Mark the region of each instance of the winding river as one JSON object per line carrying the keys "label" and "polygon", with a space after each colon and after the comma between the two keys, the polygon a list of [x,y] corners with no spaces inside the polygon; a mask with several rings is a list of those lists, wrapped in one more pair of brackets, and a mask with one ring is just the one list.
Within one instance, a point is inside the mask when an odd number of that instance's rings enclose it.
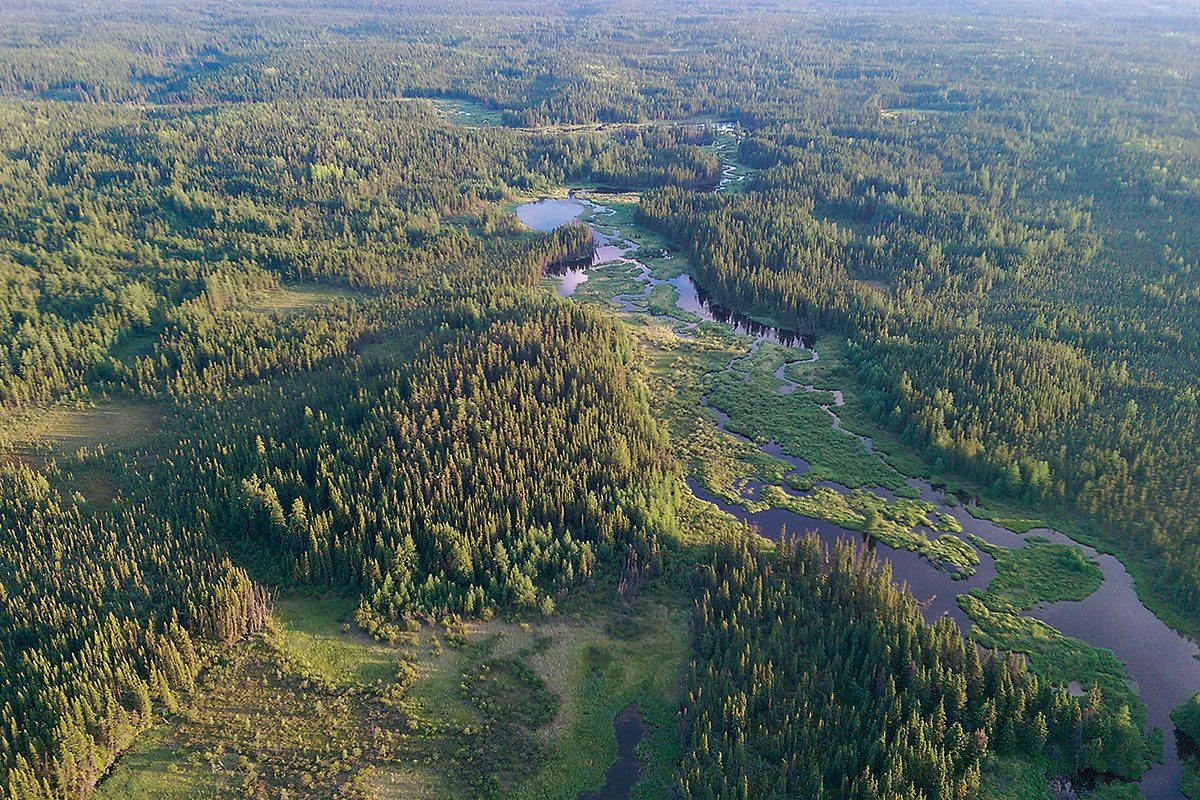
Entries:
{"label": "winding river", "polygon": [[[1140,788],[1148,800],[1172,800],[1181,797],[1183,767],[1170,711],[1200,690],[1200,650],[1195,643],[1172,630],[1139,601],[1132,578],[1119,560],[1078,543],[1056,530],[1038,529],[1030,532],[1056,543],[1078,546],[1102,568],[1103,586],[1082,601],[1043,603],[1026,612],[1070,636],[1113,652],[1122,663],[1147,708],[1149,726],[1163,730],[1165,761],[1146,771]],[[711,302],[687,273],[669,280],[657,279],[646,265],[634,258],[635,244],[622,238],[619,230],[600,231],[603,224],[591,223],[599,246],[591,264],[622,263],[634,267],[644,291],[611,298],[623,313],[648,313],[633,301],[649,296],[656,286],[668,282],[675,290],[678,308],[700,320],[723,324],[751,338],[751,352],[764,341],[797,347],[798,361],[820,358],[812,343],[798,333],[769,328]],[[948,614],[965,632],[972,624],[955,599],[973,588],[985,588],[996,574],[995,561],[983,551],[975,574],[960,580],[913,552],[871,542],[879,559],[889,564],[895,580],[906,584],[931,620]],[[765,537],[777,539],[787,533],[815,532],[828,545],[839,539],[861,540],[861,534],[830,523],[775,508],[754,512],[711,495],[693,478],[687,482],[696,497],[711,502],[738,519],[755,526]],[[1027,538],[974,515],[924,480],[907,480],[935,508],[933,512],[951,515],[962,525],[964,542],[971,533],[987,542],[1010,549],[1023,547]],[[592,211],[594,220],[609,211],[584,199],[572,197],[528,203],[517,208],[517,215],[527,227],[546,232]],[[558,294],[569,297],[588,277],[588,266],[565,269],[558,275]],[[832,392],[833,402],[825,407],[832,427],[858,439],[871,450],[871,439],[843,429],[837,409],[842,405],[841,392]],[[786,457],[773,442],[759,449],[791,464],[796,475],[808,468],[802,459]],[[786,365],[775,373],[781,393],[815,390],[786,378]],[[699,323],[672,321],[683,336]],[[747,497],[753,498],[762,486],[751,483]],[[727,418],[715,408],[723,431]],[[734,371],[741,355],[725,366]],[[846,487],[826,484],[842,492]]]}

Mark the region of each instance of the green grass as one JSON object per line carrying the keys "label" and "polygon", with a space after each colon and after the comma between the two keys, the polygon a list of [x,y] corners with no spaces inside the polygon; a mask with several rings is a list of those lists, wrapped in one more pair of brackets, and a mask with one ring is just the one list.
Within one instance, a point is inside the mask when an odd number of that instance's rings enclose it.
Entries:
{"label": "green grass", "polygon": [[1086,557],[1078,547],[1052,544],[1042,537],[1031,537],[1025,547],[1016,549],[1001,548],[973,536],[972,543],[995,558],[997,573],[985,591],[975,590],[957,599],[974,623],[969,635],[986,647],[1026,654],[1032,667],[1042,679],[1061,687],[1076,681],[1085,686],[1100,685],[1107,701],[1114,708],[1126,703],[1140,717],[1144,717],[1144,708],[1128,682],[1124,667],[1111,651],[1097,648],[1065,635],[1046,623],[1018,613],[1040,602],[1082,599],[1100,587],[1103,577],[1098,565]]}
{"label": "green grass", "polygon": [[833,428],[828,414],[820,404],[833,402],[829,394],[798,391],[790,394],[779,394],[779,382],[765,369],[750,372],[750,380],[744,380],[741,375],[721,372],[708,378],[708,403],[729,415],[728,429],[761,444],[776,440],[786,454],[806,460],[811,467],[794,485],[800,489],[810,488],[823,480],[833,481],[849,487],[876,486],[898,489],[905,487],[902,475],[873,453],[867,452],[858,439]]}
{"label": "green grass", "polygon": [[758,448],[719,430],[715,412],[700,405],[705,375],[721,369],[732,359],[745,354],[749,340],[716,326],[702,326],[695,331],[694,338],[682,338],[669,324],[644,318],[631,318],[630,328],[639,342],[643,375],[655,400],[652,408],[670,432],[675,452],[690,473],[700,481],[710,493],[732,503],[741,503],[741,488],[752,477],[767,483],[779,483],[792,465],[761,452]]}
{"label": "green grass", "polygon": [[92,451],[101,448],[109,452],[126,450],[148,445],[161,429],[167,413],[164,406],[140,401],[111,400],[95,402],[63,403],[48,407],[38,407],[15,412],[5,421],[0,438],[0,453],[6,451],[20,460],[39,463],[49,456],[58,459],[71,457],[81,450]]}
{"label": "green grass", "polygon": [[919,526],[929,524],[926,516],[933,506],[929,503],[903,499],[889,501],[865,490],[858,489],[845,496],[829,487],[818,487],[808,496],[794,496],[775,486],[768,486],[763,490],[762,500],[766,504],[804,516],[824,519],[846,528],[862,532],[893,548],[909,550],[919,554],[936,566],[949,570],[957,577],[965,577],[973,573],[979,562],[978,554],[958,536],[946,533],[933,540],[920,530]]}
{"label": "green grass", "polygon": [[398,659],[396,650],[376,643],[356,630],[350,617],[356,606],[356,601],[344,598],[312,599],[281,599],[276,606],[276,616],[279,622],[270,633],[274,645],[308,671],[339,685],[370,685],[394,679],[397,671]]}
{"label": "green grass", "polygon": [[974,623],[969,635],[984,647],[1025,654],[1032,668],[1041,679],[1053,685],[1064,687],[1075,681],[1085,686],[1101,686],[1106,706],[1114,710],[1127,705],[1136,720],[1145,720],[1145,708],[1129,683],[1124,667],[1111,651],[1094,647],[1065,635],[1042,621],[1005,610],[996,610],[989,607],[981,593],[976,591],[958,598],[959,603]]}
{"label": "green grass", "polygon": [[502,112],[494,109],[490,109],[477,102],[465,99],[449,98],[439,98],[430,100],[449,121],[455,124],[481,127],[502,126],[506,124]]}
{"label": "green grass", "polygon": [[987,761],[982,776],[980,797],[989,800],[1051,800],[1048,783],[1043,765],[1034,762],[1006,757],[991,756]]}
{"label": "green grass", "polygon": [[1200,743],[1200,693],[1197,693],[1188,701],[1175,708],[1171,714],[1172,719],[1177,727],[1185,734],[1195,742]]}
{"label": "green grass", "polygon": [[[786,493],[778,486],[792,465],[762,453],[756,446],[718,430],[712,410],[700,406],[700,397],[708,390],[710,404],[730,414],[729,429],[761,443],[772,440],[782,443],[784,451],[813,463],[806,475],[787,478],[798,489],[811,488],[818,480],[831,479],[845,484],[884,483],[903,489],[902,476],[866,450],[856,438],[834,430],[818,401],[832,402],[832,396],[803,393],[780,395],[774,373],[785,364],[810,357],[809,352],[765,342],[750,353],[748,339],[734,334],[717,334],[701,327],[695,339],[680,339],[659,323],[634,327],[646,355],[647,377],[678,452],[691,472],[711,494],[754,511],[773,506],[868,533],[889,545],[918,552],[933,563],[961,576],[972,574],[979,555],[957,536],[947,520],[929,521],[932,504],[914,500],[889,501],[861,489],[846,495],[822,486],[802,497]],[[759,501],[747,501],[741,492],[750,478],[766,483]],[[748,396],[760,401],[744,410],[738,402]],[[933,539],[918,528],[926,525],[943,535]],[[795,417],[816,412],[799,428]]]}
{"label": "green grass", "polygon": [[518,800],[573,798],[583,791],[593,791],[602,787],[608,767],[618,758],[612,720],[631,702],[637,704],[650,730],[638,748],[643,769],[642,778],[632,794],[636,799],[665,797],[681,755],[676,720],[679,684],[687,654],[688,628],[686,615],[679,610],[645,600],[637,614],[618,625],[593,625],[551,633],[552,641],[542,660],[531,659],[547,673],[550,686],[564,699],[563,717],[547,738],[551,754],[543,767],[512,794]]}
{"label": "green grass", "polygon": [[610,233],[618,229],[624,238],[632,238],[636,235],[639,239],[654,236],[649,232],[636,226],[636,218],[639,202],[638,195],[610,194],[586,190],[586,187],[580,187],[585,189],[587,199],[604,209],[590,209],[583,219]]}
{"label": "green grass", "polygon": [[114,358],[127,364],[132,364],[138,359],[152,354],[160,335],[158,331],[152,331],[123,336],[117,344],[110,348],[110,353]]}
{"label": "green grass", "polygon": [[363,295],[348,288],[317,284],[287,284],[275,289],[258,293],[248,309],[254,312],[286,315],[306,311],[342,299],[352,299]]}
{"label": "green grass", "polygon": [[[604,610],[610,601],[596,591],[567,601],[568,611],[557,617],[528,625],[496,621],[469,624],[465,644],[457,648],[432,648],[421,655],[422,678],[409,694],[406,706],[423,742],[422,750],[436,758],[448,785],[495,796],[495,779],[516,798],[569,798],[600,787],[616,754],[613,719],[630,702],[637,702],[651,730],[640,747],[644,774],[635,797],[660,797],[670,783],[680,755],[675,717],[678,701],[678,685],[686,658],[689,624],[677,600],[643,599],[632,616]],[[554,698],[552,705],[532,701],[538,698]],[[542,716],[546,707],[554,709],[552,719]]]}
{"label": "green grass", "polygon": [[1157,570],[1143,558],[1129,552],[1120,539],[1119,532],[1107,531],[1078,511],[1055,504],[1032,505],[1022,500],[997,496],[991,489],[968,478],[960,471],[950,471],[913,450],[892,431],[880,426],[868,416],[858,395],[859,381],[845,358],[846,341],[838,337],[822,336],[817,344],[821,357],[817,363],[795,365],[786,373],[791,379],[824,387],[842,388],[845,404],[838,412],[846,429],[872,437],[875,451],[891,466],[905,475],[924,478],[935,485],[944,486],[951,492],[962,492],[978,500],[969,509],[973,515],[990,520],[1019,534],[1038,528],[1052,528],[1100,551],[1118,556],[1135,580],[1139,598],[1148,608],[1173,629],[1194,636],[1200,636],[1200,618],[1178,607],[1161,587]]}
{"label": "green grass", "polygon": [[[1079,547],[1054,544],[1041,537],[1031,537],[1023,548],[1011,549],[999,547],[972,536],[972,543],[995,558],[997,573],[985,591],[975,590],[957,599],[974,623],[968,635],[987,648],[1026,654],[1032,671],[1050,685],[1067,686],[1075,681],[1085,687],[1100,686],[1103,702],[1110,714],[1118,714],[1122,706],[1128,709],[1131,723],[1140,731],[1145,722],[1145,709],[1129,682],[1123,665],[1109,650],[1097,648],[1067,636],[1040,620],[1022,615],[1021,611],[1042,602],[1082,599],[1098,589],[1104,579],[1098,564],[1087,558]],[[1161,756],[1161,738],[1144,737],[1142,748],[1147,761]],[[1106,787],[1094,797],[1122,797],[1129,787],[1123,784]]]}
{"label": "green grass", "polygon": [[644,285],[639,278],[640,270],[632,264],[621,262],[612,262],[592,268],[588,272],[588,280],[578,285],[572,296],[574,300],[601,304],[615,308],[617,304],[611,299],[616,296],[628,294],[637,295],[644,291]]}
{"label": "green grass", "polygon": [[[996,558],[997,575],[985,590],[959,596],[958,602],[974,622],[969,637],[988,648],[1025,654],[1033,671],[1047,684],[1064,687],[1076,682],[1084,687],[1099,686],[1103,703],[1110,718],[1119,718],[1123,708],[1127,710],[1130,735],[1137,737],[1145,724],[1145,708],[1129,681],[1124,667],[1112,652],[1066,636],[1041,620],[1021,615],[1021,611],[1044,601],[1079,600],[1098,589],[1104,577],[1097,563],[1087,558],[1079,547],[1054,544],[1041,537],[1031,537],[1024,548],[1010,549],[995,546],[971,536],[975,545]],[[1142,765],[1161,757],[1161,736],[1142,737],[1141,751]],[[1095,793],[1094,797],[1125,797],[1129,787],[1119,783]],[[1119,767],[1133,776],[1139,768],[1131,763]]]}
{"label": "green grass", "polygon": [[290,798],[321,798],[339,796],[367,769],[410,764],[414,756],[403,713],[362,687],[340,688],[299,670],[290,655],[277,650],[268,639],[261,637],[235,648],[205,674],[197,691],[186,699],[179,713],[138,740],[129,756],[121,759],[99,789],[100,798],[238,798],[258,796],[279,797],[285,787]]}
{"label": "green grass", "polygon": [[656,317],[670,319],[685,323],[694,323],[700,321],[698,317],[678,307],[678,292],[671,284],[659,284],[654,286],[646,300],[645,307],[648,313]]}
{"label": "green grass", "polygon": [[740,161],[738,157],[739,151],[737,138],[731,134],[719,134],[713,149],[720,155],[723,164],[728,164],[734,167],[733,176],[742,176],[746,179],[739,181],[732,181],[720,189],[724,192],[740,192],[745,190],[747,186],[761,170],[747,166]]}
{"label": "green grass", "polygon": [[1194,759],[1184,763],[1184,772],[1182,789],[1184,796],[1192,800],[1200,800],[1200,769]]}
{"label": "green grass", "polygon": [[1051,543],[1043,537],[1030,536],[1025,547],[1010,549],[996,546],[972,535],[971,540],[977,547],[995,557],[997,574],[981,598],[993,610],[1019,611],[1030,608],[1037,603],[1068,600],[1075,601],[1082,600],[1099,588],[1103,580],[1103,574],[1098,564],[1085,556],[1079,547]]}
{"label": "green grass", "polygon": [[[169,418],[168,406],[142,401],[101,399],[96,401],[61,402],[52,406],[31,408],[13,412],[0,426],[0,463],[14,462],[45,471],[67,497],[74,497],[92,510],[106,510],[122,490],[125,471],[121,466],[132,455],[142,459],[152,457]],[[54,462],[58,469],[50,469],[50,462]]]}
{"label": "green grass", "polygon": [[1179,608],[1159,582],[1160,571],[1143,558],[1128,551],[1117,532],[1109,531],[1076,510],[1057,504],[1046,503],[1034,505],[1019,499],[997,496],[991,488],[970,479],[960,470],[952,471],[916,452],[893,431],[880,426],[867,415],[858,394],[859,380],[845,359],[846,341],[838,337],[824,336],[817,342],[821,358],[816,364],[801,364],[789,369],[788,376],[797,381],[812,383],[819,387],[837,387],[843,390],[845,405],[837,410],[847,430],[872,437],[875,451],[891,466],[905,475],[924,478],[934,485],[947,487],[949,492],[962,492],[977,500],[969,509],[974,516],[990,520],[1019,534],[1038,528],[1051,528],[1066,534],[1076,541],[1119,558],[1135,580],[1139,599],[1157,616],[1175,630],[1193,636],[1200,636],[1200,617]]}
{"label": "green grass", "polygon": [[189,753],[180,746],[169,725],[158,725],[139,737],[133,748],[125,753],[109,776],[102,781],[93,797],[97,800],[134,800],[140,798],[161,798],[165,800],[207,800],[216,794],[218,782],[213,772],[197,753]]}

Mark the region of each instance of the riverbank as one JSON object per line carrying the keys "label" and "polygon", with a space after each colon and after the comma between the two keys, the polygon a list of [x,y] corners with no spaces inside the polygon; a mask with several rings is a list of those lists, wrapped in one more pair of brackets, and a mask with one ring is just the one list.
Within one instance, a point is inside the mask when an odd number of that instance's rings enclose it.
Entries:
{"label": "riverbank", "polygon": [[[988,519],[980,509],[963,509],[957,498],[898,468],[890,441],[885,458],[872,443],[878,433],[854,404],[851,384],[831,385],[830,378],[847,376],[845,366],[821,355],[826,343],[810,343],[707,303],[679,256],[643,260],[641,253],[659,251],[660,241],[648,248],[633,226],[630,208],[610,209],[584,201],[583,218],[592,225],[604,252],[570,283],[551,276],[546,281],[561,295],[603,304],[625,314],[643,345],[649,381],[687,467],[692,492],[738,519],[757,526],[768,539],[812,529],[828,541],[865,532],[898,579],[907,583],[931,618],[947,614],[981,643],[1027,653],[1043,677],[1065,687],[1101,684],[1111,712],[1127,706],[1130,725],[1150,724],[1162,730],[1167,750],[1140,782],[1150,798],[1176,797],[1183,778],[1169,715],[1200,683],[1200,663],[1194,659],[1196,646],[1169,628],[1140,602],[1129,575],[1117,561],[1052,530],[1036,530],[1088,574],[1102,573],[1106,604],[1085,620],[1079,612],[1096,586],[1089,584],[1064,597],[1036,580],[1047,565],[1034,558],[1006,558],[1005,551],[1019,552],[1028,540]],[[978,597],[993,597],[1010,588],[1016,574],[1026,573],[1028,610],[990,605]],[[1157,735],[1150,735],[1123,773],[1133,777],[1162,750]],[[908,522],[901,531],[918,539],[912,547],[897,538],[869,534],[884,522]],[[902,496],[915,494],[925,502],[900,520],[884,512]],[[875,498],[869,525],[862,512],[867,488]],[[826,414],[801,413],[803,396]],[[998,563],[1007,565],[1003,582],[992,591]],[[1114,616],[1138,621],[1132,626],[1105,624]],[[945,543],[950,555],[932,556],[935,541]],[[772,347],[792,348],[794,358],[781,358]],[[976,539],[974,547],[963,542],[959,530]],[[830,441],[842,453],[831,459]],[[1055,616],[1056,628],[1039,618]]]}

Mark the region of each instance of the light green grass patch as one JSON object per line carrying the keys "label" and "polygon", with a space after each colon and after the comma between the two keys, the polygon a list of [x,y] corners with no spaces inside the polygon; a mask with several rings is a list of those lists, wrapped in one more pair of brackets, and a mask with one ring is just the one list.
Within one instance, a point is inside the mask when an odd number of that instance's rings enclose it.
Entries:
{"label": "light green grass patch", "polygon": [[306,311],[339,300],[360,297],[360,293],[347,288],[317,284],[286,284],[278,288],[257,293],[249,308],[253,312],[285,315]]}
{"label": "light green grass patch", "polygon": [[[571,298],[581,302],[599,303],[614,308],[618,305],[613,299],[616,295],[641,295],[646,285],[639,279],[640,271],[634,264],[619,261],[596,266],[588,270],[588,280],[578,285]],[[645,302],[641,297],[630,297],[631,301],[640,306]]]}
{"label": "light green grass patch", "polygon": [[1079,547],[1051,543],[1043,537],[1031,536],[1023,548],[1011,549],[996,546],[972,535],[970,540],[981,550],[993,556],[996,562],[997,576],[992,580],[981,599],[993,610],[1019,611],[1030,608],[1037,603],[1067,600],[1076,601],[1083,599],[1098,589],[1103,581],[1103,574],[1097,562],[1087,558]]}
{"label": "light green grass patch", "polygon": [[790,394],[780,394],[778,382],[769,371],[751,372],[749,381],[737,374],[719,372],[707,378],[709,404],[730,416],[727,429],[761,444],[777,441],[786,455],[802,458],[810,464],[810,469],[793,484],[799,489],[811,488],[824,479],[850,487],[877,486],[899,489],[904,487],[903,477],[875,454],[866,451],[859,439],[833,428],[828,414],[820,404],[832,402],[828,395],[798,391]]}
{"label": "light green grass patch", "polygon": [[806,496],[793,495],[776,486],[768,486],[763,491],[762,500],[766,504],[804,516],[827,520],[848,529],[860,531],[890,547],[912,551],[924,557],[934,565],[949,570],[958,578],[972,574],[980,561],[977,552],[956,535],[944,534],[933,540],[919,529],[927,523],[926,515],[932,508],[931,504],[921,501],[902,499],[891,501],[865,490],[857,489],[846,495],[821,485]]}
{"label": "light green grass patch", "polygon": [[180,747],[169,725],[160,724],[139,737],[132,748],[123,755],[110,774],[101,782],[93,796],[97,800],[133,800],[139,798],[161,798],[165,800],[207,800],[217,794],[217,782],[209,766],[195,753],[191,753]]}
{"label": "light green grass patch", "polygon": [[555,627],[544,633],[552,638],[544,652],[529,656],[530,663],[562,699],[561,713],[546,735],[551,754],[545,765],[513,793],[514,800],[573,798],[583,791],[593,791],[602,787],[608,767],[618,758],[612,720],[630,703],[637,704],[650,730],[639,746],[643,777],[633,791],[634,798],[664,797],[671,783],[680,755],[676,715],[679,687],[687,652],[688,628],[686,613],[647,601],[629,623],[634,629],[625,631],[604,625],[603,617],[581,627]]}
{"label": "light green grass patch", "polygon": [[307,670],[339,685],[371,685],[392,680],[397,674],[398,650],[375,642],[357,630],[350,618],[357,602],[346,598],[311,599],[311,598],[279,600],[276,605],[276,616],[279,623],[271,632],[272,643]]}
{"label": "light green grass patch", "polygon": [[449,121],[455,124],[476,127],[486,127],[505,126],[504,113],[495,109],[491,109],[473,100],[454,98],[438,98],[429,100],[442,114]]}
{"label": "light green grass patch", "polygon": [[980,797],[989,800],[1051,800],[1048,783],[1043,766],[1034,762],[1012,758],[991,756],[987,761],[983,770]]}
{"label": "light green grass patch", "polygon": [[60,460],[74,456],[82,450],[92,453],[99,451],[117,452],[149,445],[163,426],[167,413],[165,406],[147,402],[124,400],[95,402],[62,403],[54,406],[27,409],[11,415],[0,432],[0,455],[39,467],[48,458]]}

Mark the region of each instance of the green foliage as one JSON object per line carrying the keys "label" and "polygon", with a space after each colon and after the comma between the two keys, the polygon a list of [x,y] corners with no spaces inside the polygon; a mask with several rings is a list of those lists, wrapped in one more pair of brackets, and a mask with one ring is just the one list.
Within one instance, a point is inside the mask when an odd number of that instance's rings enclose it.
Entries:
{"label": "green foliage", "polygon": [[1031,536],[1023,548],[1008,549],[991,545],[973,536],[972,542],[995,559],[997,574],[984,592],[975,591],[958,599],[974,623],[969,636],[984,646],[1028,655],[1032,670],[1044,681],[1057,686],[1077,685],[1092,687],[1082,711],[1081,735],[1094,738],[1093,744],[1075,750],[1068,764],[1072,769],[1088,769],[1127,780],[1136,779],[1146,768],[1160,747],[1142,733],[1146,711],[1128,683],[1124,668],[1111,653],[1065,636],[1041,621],[1018,613],[1041,602],[1082,599],[1099,588],[1103,578],[1100,568],[1077,547],[1052,544],[1042,537]]}
{"label": "green foliage", "polygon": [[1189,700],[1172,710],[1171,718],[1177,729],[1177,737],[1182,739],[1188,754],[1184,761],[1184,772],[1183,793],[1190,798],[1200,797],[1200,759],[1195,752],[1196,744],[1200,742],[1200,692]]}
{"label": "green foliage", "polygon": [[1072,747],[1079,702],[1038,682],[1017,658],[985,657],[948,622],[924,623],[914,598],[898,589],[870,556],[845,544],[826,552],[815,538],[781,544],[774,552],[757,552],[745,544],[717,547],[704,571],[696,610],[692,665],[687,678],[683,723],[687,747],[679,785],[684,797],[739,796],[792,796],[841,798],[970,797],[979,791],[982,770],[990,753],[1037,758],[1050,749]]}
{"label": "green foliage", "polygon": [[978,553],[957,536],[945,533],[935,539],[918,530],[918,526],[927,525],[926,515],[932,508],[931,504],[909,500],[888,501],[864,490],[854,490],[848,496],[826,487],[817,487],[810,495],[796,496],[774,486],[764,488],[762,502],[805,516],[826,519],[851,530],[857,530],[891,547],[916,552],[936,565],[951,570],[955,575],[964,577],[972,574],[979,561]]}
{"label": "green foliage", "polygon": [[294,598],[276,602],[275,611],[280,624],[271,631],[272,643],[306,671],[335,684],[355,684],[369,686],[379,683],[395,681],[401,666],[394,654],[368,640],[360,634],[362,641],[355,641],[348,634],[355,602],[347,599],[325,599],[321,600]]}
{"label": "green foliage", "polygon": [[1180,731],[1190,738],[1194,742],[1200,742],[1200,692],[1187,702],[1173,710],[1171,716],[1173,721]]}
{"label": "green foliage", "polygon": [[[229,418],[233,432],[217,431],[248,477],[226,479],[213,500],[231,510],[219,527],[229,538],[271,555],[283,579],[323,585],[361,584],[369,608],[386,620],[420,613],[449,612],[474,615],[510,607],[532,611],[553,608],[553,595],[589,577],[597,556],[633,546],[651,564],[657,559],[657,535],[673,533],[677,485],[660,433],[649,418],[645,397],[628,370],[629,347],[620,328],[577,306],[555,304],[517,307],[434,339],[410,365],[371,370],[355,360],[311,390],[301,389],[270,412],[275,427],[267,446],[260,447],[257,419]],[[194,453],[213,447],[198,441]]]}
{"label": "green foliage", "polygon": [[638,750],[643,774],[632,795],[636,798],[657,798],[669,791],[680,757],[677,721],[679,680],[686,658],[687,621],[682,612],[641,599],[632,614],[620,613],[600,634],[588,629],[604,620],[603,616],[583,620],[586,627],[554,629],[550,653],[534,661],[556,659],[550,673],[562,676],[561,689],[564,705],[561,724],[548,737],[551,754],[538,773],[513,793],[519,799],[570,797],[599,788],[610,764],[618,758],[612,720],[631,703],[636,703],[649,729]]}
{"label": "green foliage", "polygon": [[65,497],[40,474],[24,466],[0,465],[0,627],[0,686],[5,732],[0,735],[0,776],[16,796],[32,798],[70,793],[88,794],[115,755],[152,724],[157,709],[176,709],[179,694],[191,690],[210,643],[228,646],[265,624],[270,599],[240,568],[233,566],[199,524],[173,522],[143,504],[128,504],[96,515]]}
{"label": "green foliage", "polygon": [[850,486],[878,486],[897,488],[904,486],[902,477],[877,456],[864,450],[859,440],[831,427],[829,415],[820,405],[833,403],[830,396],[799,391],[782,395],[772,369],[757,368],[750,362],[743,371],[738,361],[731,370],[714,374],[707,381],[707,403],[729,415],[727,429],[763,444],[773,440],[780,444],[784,453],[810,462],[810,469],[795,481],[797,488],[809,488],[824,479]]}
{"label": "green foliage", "polygon": [[991,800],[1052,800],[1044,769],[1040,764],[1034,761],[992,756],[985,763],[982,780],[980,795]]}
{"label": "green foliage", "polygon": [[1185,762],[1183,784],[1182,789],[1183,795],[1191,800],[1196,798],[1200,798],[1200,768],[1197,767],[1194,759]]}
{"label": "green foliage", "polygon": [[[691,555],[671,563],[675,539],[729,538],[729,522],[681,497],[677,469],[621,327],[599,314],[542,301],[534,288],[547,265],[589,257],[595,243],[582,225],[541,236],[522,231],[506,208],[519,198],[571,183],[633,190],[606,225],[649,224],[646,249],[670,243],[689,257],[649,262],[664,277],[688,268],[716,299],[739,311],[848,340],[840,365],[789,365],[784,374],[849,392],[848,426],[884,425],[941,473],[964,476],[1016,507],[1035,502],[1088,515],[1188,625],[1200,600],[1197,446],[1200,361],[1195,53],[1188,12],[1152,17],[1139,7],[1053,8],[1029,15],[904,7],[899,23],[852,4],[833,12],[718,4],[681,15],[674,6],[459,2],[415,11],[365,4],[141,4],[91,1],[14,9],[0,31],[0,500],[0,787],[15,798],[86,796],[117,754],[189,694],[208,664],[233,674],[172,737],[148,742],[137,755],[163,768],[136,792],[215,775],[217,792],[429,793],[424,772],[394,740],[405,722],[390,703],[417,679],[412,663],[337,628],[347,611],[382,640],[408,641],[417,617],[549,615],[601,569],[631,557],[684,585]],[[1133,777],[1146,762],[1136,706],[1116,662],[1012,612],[1038,599],[1087,593],[1095,567],[1035,542],[999,557],[1000,575],[986,594],[964,598],[981,641],[1028,653],[1039,676],[1101,685],[1083,705],[1050,693],[1009,660],[975,661],[940,629],[923,629],[894,591],[847,555],[719,555],[704,574],[712,617],[757,625],[698,626],[696,659],[683,788],[747,796],[766,775],[817,796],[975,790],[986,751],[1014,752]],[[731,416],[728,428],[812,462],[796,489],[824,480],[904,491],[900,473],[827,423],[823,392],[778,393],[779,352],[765,346],[724,373],[741,346],[699,325],[694,348],[658,340],[650,377],[679,444],[679,454],[712,491],[734,501],[748,476],[780,484],[787,466],[719,432],[700,395]],[[457,757],[481,792],[499,794],[554,759],[541,740],[554,693],[515,656],[471,664],[469,688],[493,738],[459,731]],[[964,568],[972,562],[950,519],[860,493],[770,496]],[[362,595],[338,606],[281,605],[282,628],[219,659],[268,622],[269,586],[299,583]],[[654,752],[673,758],[659,683],[638,702],[656,720]],[[634,286],[628,268],[608,267],[582,288],[581,300]],[[767,587],[743,609],[715,588],[727,574]],[[683,329],[692,322],[663,286],[641,302]],[[566,753],[595,745],[607,708],[596,707]],[[989,738],[955,749],[941,720]],[[800,562],[808,566],[793,597],[775,580]],[[884,679],[900,682],[882,701],[852,690]],[[176,763],[175,747],[212,751],[212,763]],[[710,194],[728,158],[745,180]],[[617,663],[595,668],[602,691],[616,686]],[[767,719],[738,740],[728,723]],[[767,657],[789,681],[754,673]],[[828,607],[825,590],[866,614]],[[1028,526],[1032,515],[1005,507],[1007,521]],[[770,617],[794,605],[823,615]]]}
{"label": "green foliage", "polygon": [[971,537],[972,544],[995,558],[997,575],[988,586],[981,599],[992,609],[1016,612],[1030,608],[1037,603],[1067,600],[1076,601],[1083,599],[1099,588],[1103,580],[1103,575],[1098,564],[1086,557],[1079,547],[1052,544],[1042,537],[1030,536],[1023,548],[1010,549],[994,546],[976,537]]}
{"label": "green foliage", "polygon": [[973,621],[970,638],[982,646],[1028,656],[1032,671],[1048,684],[1062,687],[1074,682],[1092,687],[1082,711],[1079,726],[1086,745],[1068,750],[1066,764],[1073,770],[1087,769],[1129,780],[1137,779],[1161,751],[1161,747],[1143,734],[1145,710],[1130,687],[1123,665],[1110,653],[1065,636],[1044,622],[1008,611],[991,609],[976,593],[958,597],[960,604]]}

